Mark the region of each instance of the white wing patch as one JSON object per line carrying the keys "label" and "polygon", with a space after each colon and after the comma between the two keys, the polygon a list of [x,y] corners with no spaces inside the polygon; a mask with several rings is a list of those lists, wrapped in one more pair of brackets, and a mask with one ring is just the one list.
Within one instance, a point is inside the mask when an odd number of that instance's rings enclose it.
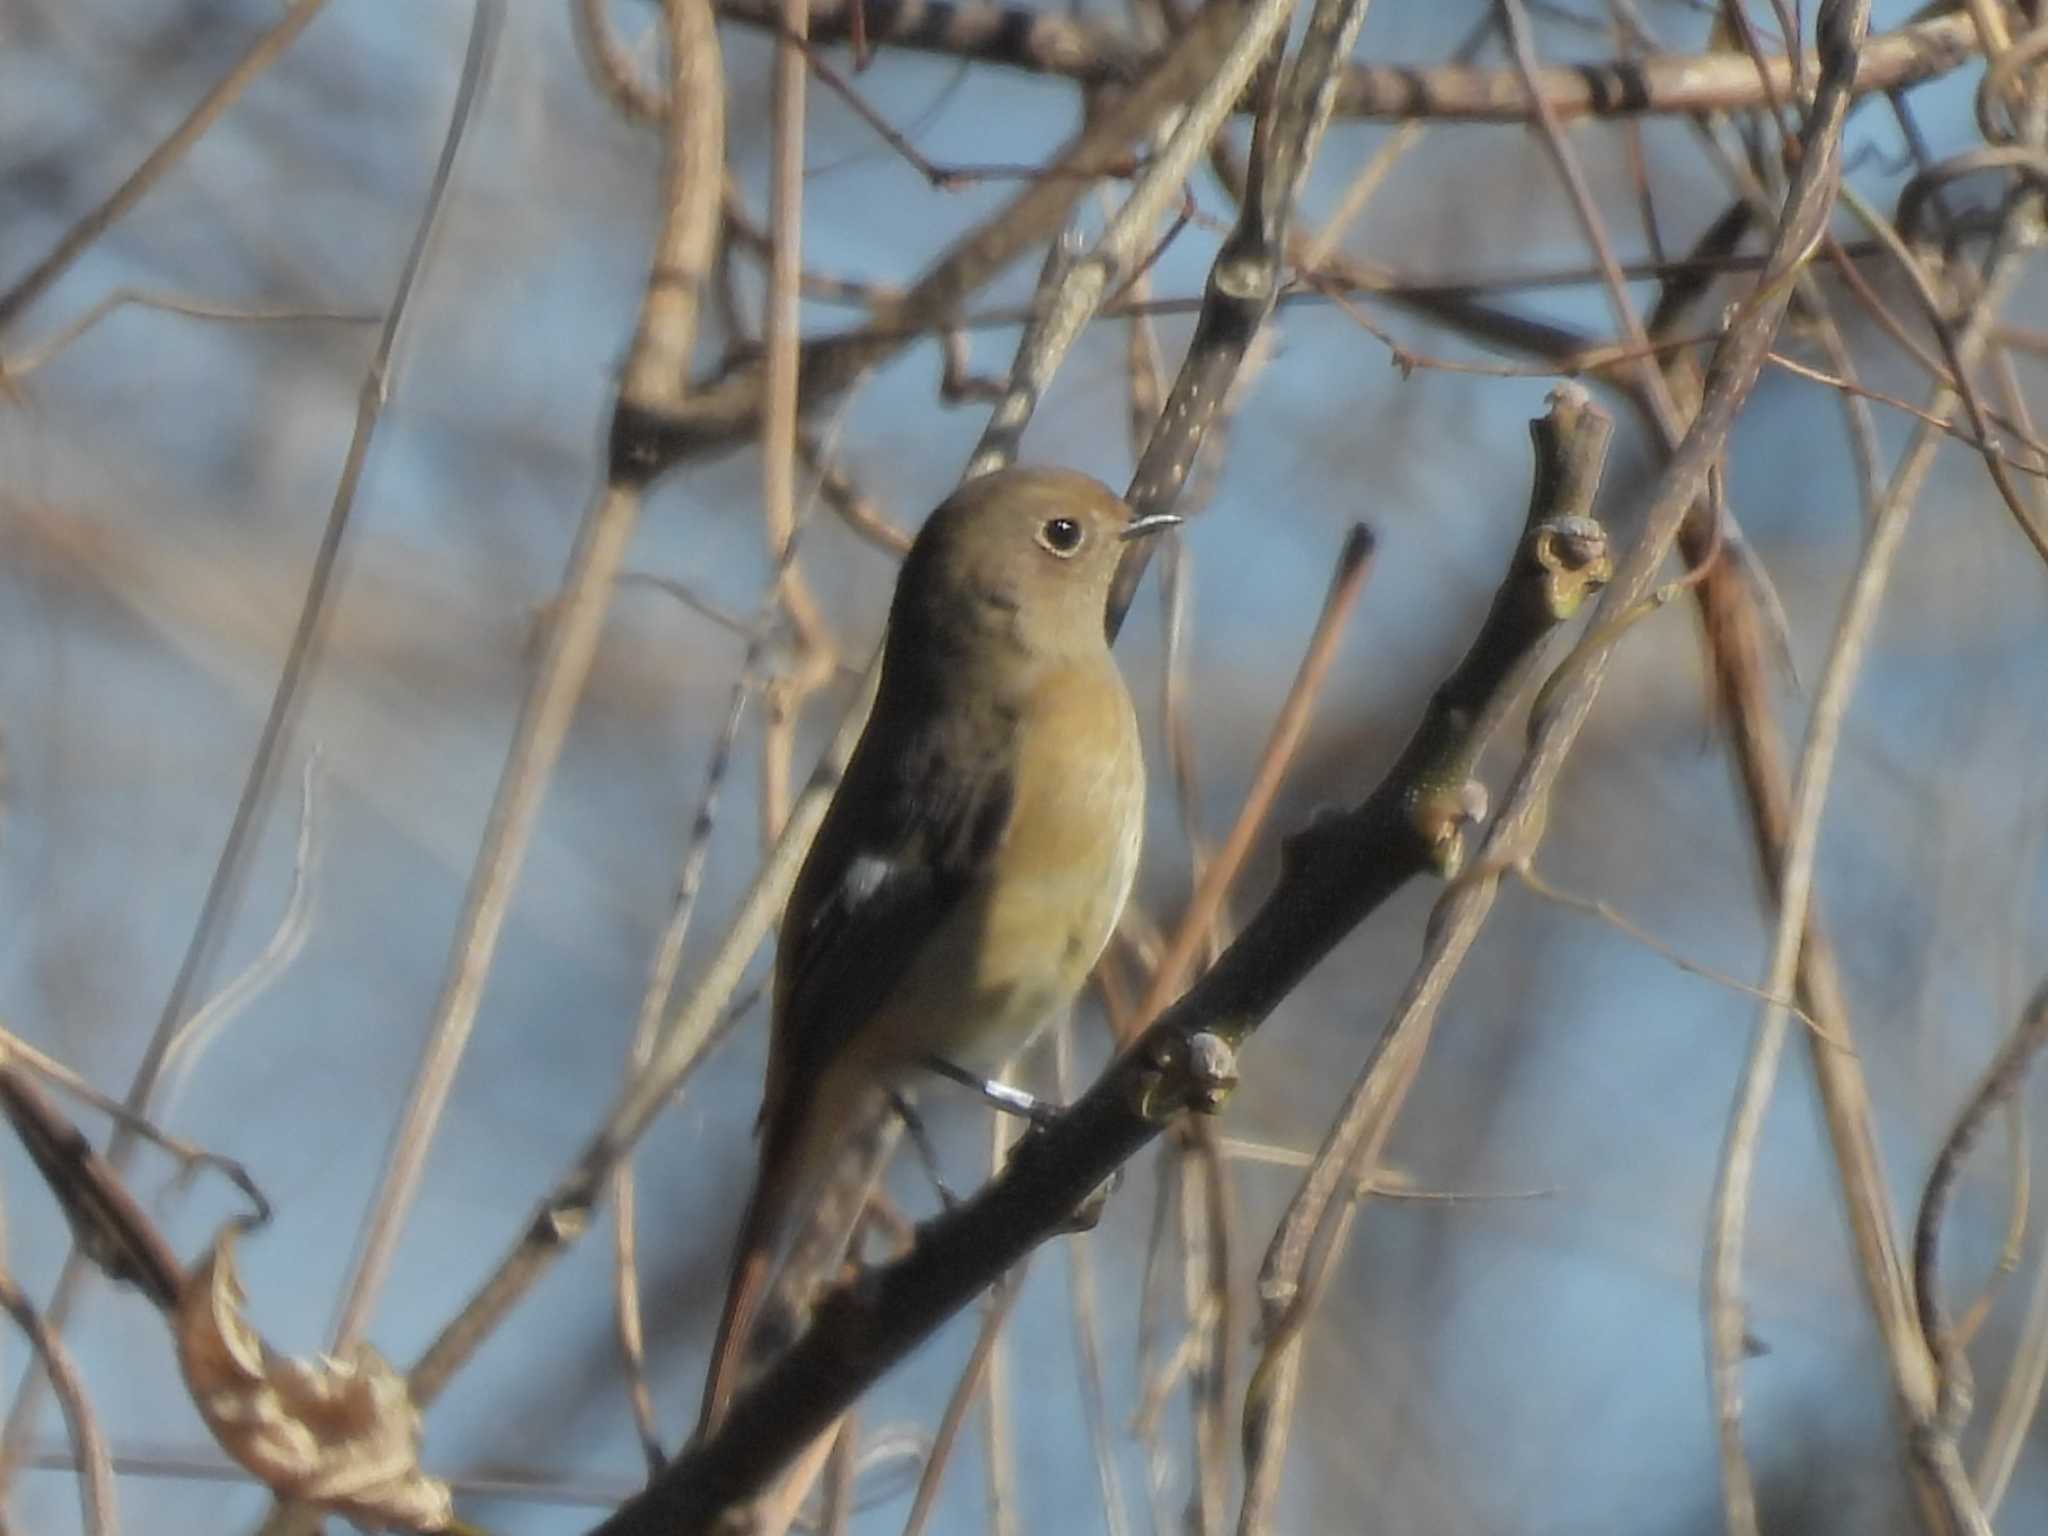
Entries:
{"label": "white wing patch", "polygon": [[850,860],[836,897],[844,910],[851,912],[859,909],[883,887],[898,870],[895,862],[873,854],[861,854]]}

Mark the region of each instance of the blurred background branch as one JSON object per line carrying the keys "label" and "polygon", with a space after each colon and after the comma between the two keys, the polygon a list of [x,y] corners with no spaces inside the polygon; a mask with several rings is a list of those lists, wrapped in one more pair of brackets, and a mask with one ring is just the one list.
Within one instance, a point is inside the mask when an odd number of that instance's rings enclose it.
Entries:
{"label": "blurred background branch", "polygon": [[[2042,1155],[2025,1072],[2048,878],[2040,640],[2048,449],[2037,426],[2048,19],[2032,1],[1805,6],[1786,0],[1116,1],[1074,8],[857,0],[588,0],[496,7],[8,0],[0,17],[0,752],[0,1079],[10,1111],[3,1304],[27,1339],[6,1435],[0,1531],[310,1529],[291,1467],[208,1447],[221,1399],[183,1379],[161,1308],[248,1332],[258,1394],[333,1341],[427,1471],[376,1516],[422,1522],[441,1496],[499,1535],[640,1527],[747,1495],[752,1530],[1346,1529],[1909,1532],[2031,1530],[2047,1515],[2048,1260],[2028,1194]],[[1023,1072],[1076,1107],[1015,1156],[952,1094],[922,1095],[936,1164],[975,1199],[948,1216],[881,1123],[814,1213],[763,1335],[787,1346],[727,1434],[662,1461],[700,1374],[760,1087],[762,946],[860,722],[895,560],[960,469],[1016,459],[1073,463],[1191,522],[1159,546],[1156,623],[1134,558],[1108,621],[1146,717],[1154,803],[1141,886],[1074,1026]],[[1065,1264],[1017,1262],[1116,1166],[1125,1175]],[[318,809],[280,812],[277,774],[304,739],[321,742]],[[1615,587],[1546,681],[1527,670],[1617,560]],[[1530,504],[1519,433],[1560,378]],[[252,1196],[275,1217],[233,1253],[208,1245]],[[107,1112],[98,1147],[30,1079]],[[1479,745],[1526,728],[1524,751],[1489,772]],[[92,1257],[135,1288],[79,1288]],[[1227,1050],[1263,1020],[1233,1092]],[[1811,1073],[1777,1071],[1795,1025]],[[1995,1115],[2003,1157],[1965,1157]],[[612,1242],[579,1242],[610,1195]]]}

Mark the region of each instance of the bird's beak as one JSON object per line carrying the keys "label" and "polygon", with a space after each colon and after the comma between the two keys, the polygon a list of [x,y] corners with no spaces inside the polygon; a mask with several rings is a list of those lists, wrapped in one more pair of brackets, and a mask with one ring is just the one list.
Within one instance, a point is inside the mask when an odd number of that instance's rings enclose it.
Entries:
{"label": "bird's beak", "polygon": [[1119,533],[1119,538],[1126,541],[1148,536],[1179,525],[1184,521],[1179,515],[1168,513],[1155,513],[1134,519]]}

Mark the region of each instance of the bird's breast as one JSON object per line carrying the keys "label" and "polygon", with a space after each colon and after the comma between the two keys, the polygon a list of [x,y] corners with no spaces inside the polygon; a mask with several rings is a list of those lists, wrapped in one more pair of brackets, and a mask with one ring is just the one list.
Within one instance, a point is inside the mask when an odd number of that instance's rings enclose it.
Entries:
{"label": "bird's breast", "polygon": [[1011,755],[1011,814],[987,867],[899,988],[886,1031],[890,1054],[911,1057],[937,1053],[973,1069],[992,1070],[1071,1004],[1105,947],[1132,888],[1143,836],[1144,775],[1135,715],[1121,679],[1105,655],[1103,666],[1055,672],[1023,701]]}

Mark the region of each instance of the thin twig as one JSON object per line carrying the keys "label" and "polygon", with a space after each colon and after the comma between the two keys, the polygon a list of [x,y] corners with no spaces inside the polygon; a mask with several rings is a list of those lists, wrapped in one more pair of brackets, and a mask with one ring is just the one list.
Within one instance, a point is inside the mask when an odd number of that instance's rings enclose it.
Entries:
{"label": "thin twig", "polygon": [[[1531,91],[1536,117],[1546,145],[1563,181],[1584,235],[1602,272],[1625,343],[1637,354],[1635,369],[1642,391],[1667,439],[1676,437],[1680,429],[1679,414],[1669,386],[1652,355],[1649,337],[1631,302],[1619,262],[1592,189],[1556,113],[1540,92]],[[1518,67],[1533,88],[1539,70],[1532,33],[1523,0],[1500,0],[1501,15]]]}
{"label": "thin twig", "polygon": [[1177,1158],[1183,1168],[1176,1214],[1183,1252],[1183,1300],[1187,1330],[1176,1363],[1161,1372],[1162,1389],[1170,1386],[1177,1371],[1187,1376],[1190,1426],[1189,1509],[1191,1536],[1218,1536],[1227,1527],[1230,1478],[1227,1460],[1232,1417],[1227,1396],[1232,1387],[1231,1353],[1235,1328],[1230,1259],[1229,1184],[1225,1164],[1212,1133],[1177,1138]]}
{"label": "thin twig", "polygon": [[56,1331],[37,1311],[6,1268],[0,1266],[0,1307],[8,1312],[27,1339],[50,1384],[62,1410],[79,1474],[85,1529],[89,1536],[117,1536],[119,1527],[112,1461],[107,1443],[75,1365]]}
{"label": "thin twig", "polygon": [[1364,524],[1353,524],[1339,554],[1326,596],[1290,688],[1280,707],[1233,826],[1208,865],[1135,1014],[1138,1028],[1148,1025],[1179,992],[1227,894],[1267,818],[1307,728],[1340,645],[1348,619],[1369,578],[1374,540]]}
{"label": "thin twig", "polygon": [[[1769,361],[1774,367],[1860,399],[1883,404],[1928,425],[1977,450],[1998,457],[2005,465],[2038,478],[2048,477],[2048,467],[2040,459],[2045,447],[2028,429],[2015,428],[2014,435],[2036,461],[2030,462],[2005,452],[1996,441],[1980,437],[1965,423],[1941,418],[1901,398],[1866,386],[1773,352]],[[1991,419],[2006,425],[2005,417],[1991,412]]]}
{"label": "thin twig", "polygon": [[1948,1513],[1960,1536],[1992,1536],[1989,1517],[1964,1469],[1958,1442],[1972,1403],[1971,1376],[1963,1344],[1952,1332],[1940,1292],[1939,1251],[1942,1224],[1961,1169],[1990,1114],[2002,1103],[2013,1099],[2042,1044],[2048,1043],[2048,983],[2038,989],[1942,1145],[1922,1197],[1914,1241],[1914,1289],[1921,1325],[1941,1375],[1935,1413],[1918,1428],[1914,1446],[1948,1501]]}
{"label": "thin twig", "polygon": [[841,1422],[826,1471],[823,1509],[817,1526],[820,1536],[849,1536],[856,1505],[857,1476],[859,1468],[859,1422],[857,1414],[849,1413]]}
{"label": "thin twig", "polygon": [[728,632],[752,641],[760,631],[760,624],[705,597],[684,581],[643,571],[628,570],[620,573],[614,585],[620,589],[643,585],[673,598],[690,610]]}
{"label": "thin twig", "polygon": [[[272,698],[219,855],[174,981],[124,1101],[133,1113],[144,1114],[160,1080],[166,1051],[205,980],[240,898],[275,774],[295,723],[304,681],[316,664],[329,613],[327,600],[369,450],[386,399],[414,293],[428,253],[471,108],[480,89],[496,32],[497,4],[492,0],[477,7],[449,127],[413,238],[359,393],[356,422]],[[300,0],[278,28],[291,27],[281,40],[276,28],[102,209],[102,225],[129,206],[163,165],[167,165],[319,8],[320,0]],[[23,1382],[0,1436],[0,1486],[32,1427],[38,1375],[32,1372]],[[79,1254],[69,1254],[44,1313],[61,1332],[85,1271]],[[115,1170],[124,1167],[134,1139],[117,1129],[106,1154]],[[52,269],[58,255],[84,248],[68,239],[38,271]]]}
{"label": "thin twig", "polygon": [[[610,1508],[631,1492],[632,1482],[622,1479],[610,1482],[595,1479],[563,1480],[537,1470],[507,1469],[485,1476],[454,1475],[441,1478],[458,1497],[573,1508]],[[117,1478],[232,1484],[247,1488],[250,1473],[216,1451],[188,1451],[127,1441],[128,1449],[111,1451],[110,1464]],[[77,1471],[80,1463],[74,1452],[39,1443],[24,1454],[23,1466],[37,1470]]]}
{"label": "thin twig", "polygon": [[22,378],[51,362],[104,319],[123,307],[133,306],[184,317],[234,325],[303,324],[375,325],[383,316],[375,313],[307,306],[238,306],[121,286],[44,339],[8,357],[0,358],[0,385]]}
{"label": "thin twig", "polygon": [[[998,1329],[988,1344],[985,1366],[984,1419],[986,1435],[986,1503],[990,1536],[1018,1536],[1022,1528],[1016,1448],[1016,1410],[1012,1399],[1007,1329]],[[998,1174],[1013,1150],[1016,1134],[1012,1117],[996,1114],[989,1116],[989,1176]]]}
{"label": "thin twig", "polygon": [[[1158,423],[1133,474],[1126,499],[1141,516],[1174,508],[1215,422],[1228,410],[1235,382],[1250,349],[1273,312],[1297,201],[1329,124],[1337,78],[1363,24],[1370,0],[1316,0],[1296,49],[1271,83],[1270,111],[1262,111],[1254,133],[1239,215],[1213,261],[1196,327]],[[1106,632],[1115,639],[1152,553],[1140,540],[1121,556],[1109,599]]]}
{"label": "thin twig", "polygon": [[612,32],[608,0],[576,0],[571,9],[575,39],[589,75],[614,105],[629,117],[658,123],[667,116],[668,103],[658,87],[643,79],[633,59]]}
{"label": "thin twig", "polygon": [[[941,6],[880,0],[820,0],[811,21],[819,43],[847,38],[858,8],[873,42],[1069,78],[1084,84],[1121,85],[1142,76],[1155,57],[1126,29],[1101,20],[1026,7],[978,3]],[[1550,67],[1539,76],[1538,90],[1562,119],[1753,111],[1795,91],[1794,61],[1781,55],[1770,58],[1762,78],[1746,53],[1722,48],[1696,54],[1672,54]],[[1420,67],[1349,62],[1340,79],[1335,106],[1338,116],[1405,122],[1422,119],[1523,123],[1533,116],[1529,88],[1516,68]],[[1976,29],[1965,14],[1942,14],[1914,21],[1871,40],[1851,88],[1858,95],[1917,85],[1957,69],[1980,52]],[[720,16],[751,26],[772,27],[776,0],[718,0]]]}
{"label": "thin twig", "polygon": [[1161,1435],[1161,1420],[1172,1385],[1159,1361],[1159,1340],[1163,1325],[1170,1272],[1168,1236],[1185,1158],[1162,1158],[1156,1166],[1152,1211],[1141,1269],[1135,1355],[1141,1395],[1130,1426],[1145,1452],[1146,1489],[1152,1536],[1166,1536],[1181,1525],[1166,1507],[1165,1497],[1172,1465]]}
{"label": "thin twig", "polygon": [[2009,1101],[2003,1118],[2008,1161],[2009,1194],[2006,1229],[1996,1262],[1976,1296],[1954,1327],[1957,1346],[1966,1351],[2024,1258],[2031,1202],[2031,1156],[2024,1099],[2016,1096]]}
{"label": "thin twig", "polygon": [[[1491,1191],[1431,1190],[1416,1188],[1407,1176],[1382,1165],[1373,1171],[1357,1186],[1353,1197],[1440,1204],[1516,1202],[1554,1198],[1560,1192],[1554,1188]],[[1314,1166],[1315,1154],[1306,1150],[1230,1137],[1218,1137],[1218,1149],[1232,1161],[1302,1170]]]}
{"label": "thin twig", "polygon": [[811,1491],[824,1474],[847,1421],[843,1417],[831,1425],[812,1442],[795,1461],[784,1478],[757,1501],[749,1512],[747,1528],[750,1536],[785,1536],[796,1525]]}
{"label": "thin twig", "polygon": [[2013,1350],[2011,1368],[1993,1415],[1978,1462],[1974,1482],[1987,1517],[1994,1516],[2004,1497],[2029,1430],[2039,1410],[2044,1385],[2048,1385],[2048,1253],[2036,1259],[2036,1273],[2017,1347]]}
{"label": "thin twig", "polygon": [[[670,913],[657,948],[636,1022],[626,1070],[629,1082],[645,1070],[674,987],[708,857],[720,791],[729,768],[765,627],[760,625],[735,681],[724,721],[712,745]],[[651,1474],[666,1460],[646,1379],[636,1258],[635,1185],[630,1157],[621,1159],[613,1179],[615,1258],[615,1311],[618,1339],[628,1372],[630,1401]]]}
{"label": "thin twig", "polygon": [[[1068,1270],[1070,1310],[1083,1420],[1089,1437],[1103,1509],[1105,1536],[1128,1536],[1129,1528],[1114,1449],[1111,1443],[1103,1382],[1101,1338],[1092,1233],[1080,1230],[1064,1245]],[[1069,1102],[1075,1094],[1072,1020],[1067,1020],[1054,1033],[1055,1080],[1060,1102]]]}
{"label": "thin twig", "polygon": [[1242,90],[1294,12],[1295,0],[1253,0],[1237,33],[1200,92],[1191,101],[1165,145],[1151,158],[1128,198],[1088,254],[1063,268],[1042,323],[1031,331],[1029,346],[1020,346],[1003,399],[997,405],[968,463],[967,479],[1011,463],[1025,427],[1067,351],[1115,285],[1133,272],[1165,208],[1180,196],[1182,188]]}
{"label": "thin twig", "polygon": [[[1817,1034],[1824,1034],[1822,1025],[1791,997],[1770,997],[1759,988],[1721,971],[1692,960],[1632,921],[1606,900],[1584,897],[1560,888],[1538,874],[1529,864],[1522,864],[1512,871],[1525,887],[1540,898],[1600,920],[1650,950],[1680,970],[1756,1000],[1777,1003]],[[1849,1048],[1842,1042],[1829,1042],[1839,1048]]]}
{"label": "thin twig", "polygon": [[640,1296],[637,1231],[637,1187],[630,1164],[622,1164],[613,1179],[614,1251],[614,1332],[626,1378],[628,1400],[649,1476],[654,1475],[667,1459],[646,1368],[644,1325]]}
{"label": "thin twig", "polygon": [[[1006,1326],[1024,1278],[1025,1267],[1021,1265],[1001,1280],[987,1301],[976,1342],[950,1396],[919,1475],[903,1536],[919,1536],[929,1521],[946,1468],[956,1450],[967,1412],[977,1397],[984,1397],[990,1446],[988,1500],[994,1528],[1015,1524],[1018,1518],[1010,1404],[1007,1399]],[[1016,1133],[1013,1118],[999,1114],[990,1116],[990,1175],[998,1173],[1012,1152]],[[1014,1062],[1005,1064],[998,1076],[1007,1080]]]}
{"label": "thin twig", "polygon": [[[1815,855],[1841,726],[1898,549],[1941,434],[1923,425],[1902,458],[1875,516],[1820,679],[1795,780],[1790,831],[1779,879],[1776,926],[1763,988],[1770,998],[1781,998],[1793,988],[1813,885]],[[1763,1005],[1723,1147],[1707,1254],[1707,1328],[1721,1453],[1723,1492],[1730,1532],[1745,1536],[1757,1530],[1755,1495],[1741,1441],[1740,1399],[1744,1322],[1739,1290],[1747,1196],[1764,1112],[1768,1106],[1786,1026],[1785,1010],[1775,1002]],[[1982,297],[1957,346],[1957,359],[1967,369],[1987,339],[1992,316],[2021,268],[2016,252],[1997,256]],[[1955,409],[1956,393],[1938,386],[1931,413],[1940,415]]]}
{"label": "thin twig", "polygon": [[[1540,356],[1588,354],[1594,362],[1615,348],[1605,344],[1595,352],[1589,339],[1569,328],[1480,304],[1483,295],[1601,284],[1607,279],[1596,267],[1580,266],[1427,277],[1400,273],[1333,251],[1319,270],[1307,270],[1295,256],[1296,282],[1276,295],[1276,306],[1331,302],[1337,292],[1354,291],[1379,297],[1471,334],[1498,349],[1526,351]],[[971,310],[940,315],[901,309],[902,291],[873,292],[862,288],[858,294],[838,293],[838,300],[877,312],[863,328],[808,341],[817,378],[831,382],[832,390],[819,389],[820,398],[841,388],[842,360],[873,346],[884,357],[916,338],[952,330],[1013,329],[1031,317],[1030,303],[990,303]],[[753,348],[743,346],[718,376],[709,420],[685,427],[674,449],[684,455],[718,452],[737,446],[727,435],[742,433],[757,421],[759,381]],[[1763,253],[1730,253],[1706,257],[1622,261],[1621,272],[1631,280],[1682,280],[1757,272],[1767,259]],[[1206,301],[1199,295],[1140,300],[1113,296],[1102,304],[1098,318],[1198,314]],[[1877,241],[1830,242],[1831,257],[1837,244],[1845,258],[1860,262],[1884,253]],[[2048,336],[2008,327],[2007,341],[2030,350],[2048,349]],[[814,287],[827,281],[814,274],[806,280]]]}
{"label": "thin twig", "polygon": [[[1959,1344],[1940,1295],[1939,1254],[1942,1224],[1962,1171],[1991,1114],[2002,1105],[2014,1101],[2037,1052],[2048,1039],[2048,983],[2037,989],[2010,1035],[1986,1071],[1941,1146],[1923,1192],[1914,1236],[1914,1289],[1922,1328],[1945,1375],[1957,1368]],[[1956,1384],[1944,1380],[1944,1392],[1957,1391]]]}
{"label": "thin twig", "polygon": [[[1187,847],[1192,877],[1199,881],[1209,853],[1200,825],[1195,752],[1189,706],[1188,650],[1193,626],[1193,560],[1188,544],[1176,528],[1166,531],[1165,568],[1159,585],[1163,659],[1159,669],[1161,730],[1165,740],[1180,828]],[[1134,465],[1163,410],[1164,390],[1156,329],[1148,315],[1135,315],[1125,324],[1128,437]],[[1151,296],[1150,274],[1140,274],[1130,283],[1130,298],[1141,301]]]}
{"label": "thin twig", "polygon": [[2048,519],[2048,445],[2041,445],[2010,349],[1994,340],[1992,347],[2001,397],[2005,407],[2004,415],[2013,421],[2018,437],[2029,445],[2034,460],[2028,467],[2036,474],[2035,487],[2037,513]]}
{"label": "thin twig", "polygon": [[817,477],[817,491],[824,501],[858,535],[897,559],[910,548],[911,536],[890,522],[862,490],[842,464],[833,459],[813,434],[799,430],[797,452]]}
{"label": "thin twig", "polygon": [[942,1474],[950,1458],[968,1409],[980,1391],[988,1358],[1010,1315],[1021,1289],[1025,1268],[1021,1265],[996,1284],[984,1309],[982,1324],[967,1363],[946,1404],[913,1499],[902,1536],[922,1536],[934,1506]]}
{"label": "thin twig", "polygon": [[630,1150],[743,1005],[732,1003],[744,975],[779,912],[865,720],[879,674],[872,662],[865,672],[863,688],[802,794],[796,798],[778,841],[757,872],[690,995],[661,1032],[646,1071],[625,1086],[598,1129],[538,1202],[514,1243],[453,1319],[446,1323],[407,1374],[415,1402],[430,1403],[497,1325],[582,1234],[613,1169]]}
{"label": "thin twig", "polygon": [[55,246],[40,262],[0,295],[0,333],[57,280],[87,248],[146,193],[285,51],[323,7],[326,0],[295,0],[288,10],[265,32],[180,123],[104,201],[70,227]]}
{"label": "thin twig", "polygon": [[18,1065],[42,1077],[106,1115],[132,1135],[162,1149],[179,1163],[181,1178],[207,1167],[226,1177],[251,1201],[252,1221],[259,1225],[269,1221],[271,1205],[245,1166],[236,1160],[210,1151],[186,1139],[168,1133],[149,1120],[130,1111],[122,1102],[100,1092],[70,1067],[40,1051],[4,1028],[0,1028],[0,1065]]}
{"label": "thin twig", "polygon": [[[1129,91],[1122,93],[1055,154],[1043,171],[997,211],[957,240],[899,293],[877,306],[874,325],[865,331],[804,342],[799,367],[799,409],[811,409],[836,396],[924,332],[952,324],[966,299],[1036,244],[1053,236],[1092,180],[1123,162],[1125,146],[1194,94],[1211,78],[1246,19],[1234,5],[1206,8]],[[743,357],[669,406],[636,415],[615,429],[615,452],[630,456],[650,473],[687,458],[732,450],[754,439],[762,416],[764,377],[759,357]]]}
{"label": "thin twig", "polygon": [[215,1036],[285,973],[302,950],[310,933],[315,902],[314,874],[317,860],[315,791],[321,754],[317,746],[308,753],[301,774],[300,817],[291,878],[285,906],[271,937],[254,961],[188,1018],[173,1035],[163,1055],[159,1116],[168,1121],[180,1090]]}
{"label": "thin twig", "polygon": [[[588,671],[618,565],[637,519],[640,488],[617,474],[585,517],[544,637],[541,658],[524,700],[451,946],[448,970],[429,1025],[417,1075],[395,1132],[334,1330],[338,1349],[358,1340],[369,1322],[418,1188],[438,1121],[469,1038],[502,925],[545,790]],[[650,392],[663,398],[677,385],[651,377],[677,357],[687,357],[696,321],[696,280],[708,267],[715,233],[717,174],[722,146],[715,114],[704,111],[703,98],[719,99],[718,58],[709,20],[678,0],[669,17],[674,68],[671,174],[689,194],[669,201],[656,279],[650,284],[621,394],[627,400]]]}
{"label": "thin twig", "polygon": [[762,510],[770,558],[778,564],[778,600],[790,623],[796,662],[788,675],[771,680],[765,690],[761,759],[760,817],[763,847],[771,847],[788,812],[796,727],[804,698],[833,677],[833,652],[819,608],[792,557],[796,520],[797,423],[806,66],[807,0],[782,0],[771,79],[771,160],[769,281],[763,303],[764,395],[762,453]]}
{"label": "thin twig", "polygon": [[1194,604],[1194,576],[1192,555],[1187,541],[1175,530],[1168,530],[1160,588],[1163,660],[1160,669],[1160,711],[1181,834],[1187,845],[1192,878],[1199,883],[1211,853],[1199,821],[1200,801],[1189,699],[1191,688],[1187,659]]}
{"label": "thin twig", "polygon": [[[898,285],[848,277],[807,268],[802,272],[801,285],[804,296],[871,310],[901,299],[902,291]],[[773,252],[770,234],[750,216],[740,190],[728,172],[722,197],[722,256],[736,246],[765,264]],[[728,348],[743,350],[755,345],[740,334],[742,328],[728,325]]]}
{"label": "thin twig", "polygon": [[[1851,189],[1845,189],[1843,199],[1878,237],[1891,248],[1940,343],[1951,370],[1947,384],[1966,413],[1991,479],[2024,535],[2042,560],[2048,560],[2048,520],[2039,520],[2011,480],[2004,457],[1991,438],[1985,409],[1971,376],[1982,342],[1966,357],[1955,328],[1950,325],[1925,271],[1889,223],[1877,216],[1875,210]],[[2023,193],[2022,200],[2030,205],[2038,202],[2038,193]],[[2043,179],[2041,190],[2048,191],[2048,179]]]}

